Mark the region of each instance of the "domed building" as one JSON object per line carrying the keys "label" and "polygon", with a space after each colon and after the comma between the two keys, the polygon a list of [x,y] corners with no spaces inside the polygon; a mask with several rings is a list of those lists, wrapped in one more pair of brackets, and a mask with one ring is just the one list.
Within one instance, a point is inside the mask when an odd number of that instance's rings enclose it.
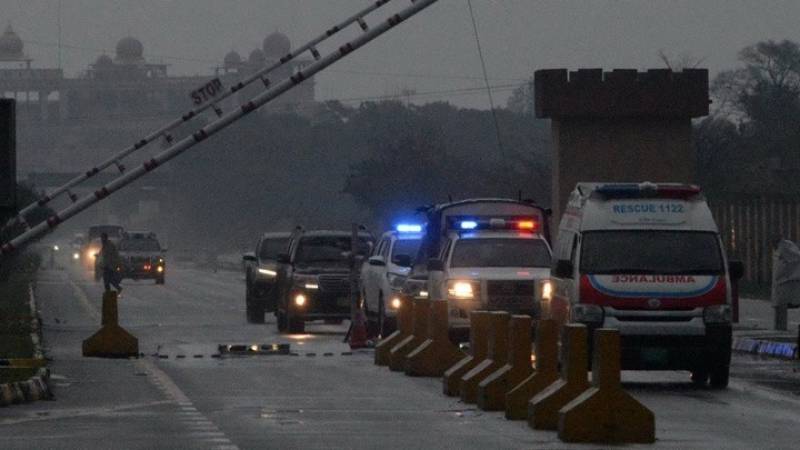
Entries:
{"label": "domed building", "polygon": [[29,67],[32,60],[24,55],[24,44],[22,40],[13,29],[11,25],[8,26],[0,37],[0,62],[23,62]]}
{"label": "domed building", "polygon": [[248,60],[248,64],[252,67],[260,67],[266,65],[266,57],[261,49],[254,49],[250,54]]}
{"label": "domed building", "polygon": [[262,46],[264,54],[268,59],[278,60],[291,52],[291,42],[287,36],[279,32],[274,32],[265,38]]}
{"label": "domed building", "polygon": [[133,64],[139,64],[144,63],[144,48],[142,43],[138,39],[131,37],[124,37],[116,44],[116,62],[119,64],[124,64],[128,65]]}
{"label": "domed building", "polygon": [[237,52],[232,50],[225,55],[223,62],[223,68],[226,72],[237,71],[242,64],[242,60],[241,55]]}

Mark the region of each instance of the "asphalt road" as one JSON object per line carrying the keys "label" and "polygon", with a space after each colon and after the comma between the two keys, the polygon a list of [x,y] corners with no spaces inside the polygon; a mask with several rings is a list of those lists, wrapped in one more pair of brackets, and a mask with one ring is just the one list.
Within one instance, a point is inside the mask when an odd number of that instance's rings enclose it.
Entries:
{"label": "asphalt road", "polygon": [[[78,269],[42,271],[37,290],[56,400],[0,409],[0,449],[97,448],[254,448],[405,448],[573,448],[560,442],[554,433],[530,430],[524,422],[508,422],[498,413],[486,413],[442,395],[439,379],[410,378],[373,365],[371,351],[351,353],[342,340],[347,325],[311,325],[304,335],[279,336],[272,316],[266,325],[247,325],[244,319],[243,283],[240,273],[207,271],[170,266],[165,286],[156,286],[151,281],[125,282],[120,307],[121,324],[139,338],[143,358],[132,360],[107,360],[81,357],[80,342],[98,329],[102,288]],[[730,389],[722,392],[693,388],[685,372],[624,373],[625,388],[656,413],[658,448],[796,448],[800,426],[800,389],[794,377],[782,384],[769,383],[776,373],[791,372],[792,366],[737,355]],[[298,356],[285,355],[213,358],[219,345],[289,343]]]}

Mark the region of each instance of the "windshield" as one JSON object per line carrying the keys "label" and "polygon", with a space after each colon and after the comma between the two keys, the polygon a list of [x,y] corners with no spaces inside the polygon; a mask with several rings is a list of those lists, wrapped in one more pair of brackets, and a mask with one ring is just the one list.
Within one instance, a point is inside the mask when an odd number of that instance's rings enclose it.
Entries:
{"label": "windshield", "polygon": [[540,239],[513,239],[509,238],[499,239],[484,238],[486,239],[460,239],[456,241],[452,254],[450,267],[454,268],[467,267],[550,267],[550,253],[544,241]]}
{"label": "windshield", "polygon": [[136,251],[155,252],[159,252],[161,249],[158,241],[154,239],[130,239],[126,240],[122,240],[119,244],[119,251]]}
{"label": "windshield", "polygon": [[715,233],[701,232],[644,230],[646,231],[606,231],[588,232],[583,235],[581,254],[580,269],[583,274],[719,274],[724,272],[719,242]]}
{"label": "windshield", "polygon": [[289,238],[274,238],[272,239],[264,239],[261,244],[259,252],[259,258],[263,260],[277,260],[278,254],[287,252]]}
{"label": "windshield", "polygon": [[398,239],[395,243],[393,247],[391,256],[392,260],[398,255],[406,255],[413,258],[417,253],[421,243],[421,239]]}
{"label": "windshield", "polygon": [[89,228],[89,239],[98,238],[100,237],[102,233],[106,233],[109,237],[114,238],[119,237],[122,233],[124,229],[120,226],[94,226]]}
{"label": "windshield", "polygon": [[[302,238],[298,246],[295,256],[295,263],[301,266],[306,266],[311,264],[324,263],[327,265],[347,265],[348,261],[347,255],[350,251],[351,247],[351,240],[349,236],[319,236],[315,237],[306,237]],[[360,238],[359,254],[364,255],[368,254],[370,250],[369,244],[366,239]]]}

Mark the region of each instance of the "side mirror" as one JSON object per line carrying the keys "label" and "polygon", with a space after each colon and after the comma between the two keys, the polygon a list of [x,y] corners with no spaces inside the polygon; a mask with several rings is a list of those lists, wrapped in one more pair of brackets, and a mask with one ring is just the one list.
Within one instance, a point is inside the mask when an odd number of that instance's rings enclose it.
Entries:
{"label": "side mirror", "polygon": [[732,280],[740,280],[744,275],[745,270],[743,262],[738,260],[734,261],[729,261],[729,275]]}
{"label": "side mirror", "polygon": [[368,261],[371,266],[377,266],[379,267],[387,265],[381,256],[372,256],[374,257],[370,257]]}
{"label": "side mirror", "polygon": [[551,271],[554,277],[559,278],[572,278],[574,268],[572,263],[568,260],[558,260],[555,266]]}
{"label": "side mirror", "polygon": [[428,264],[427,265],[428,271],[444,271],[444,263],[441,259],[437,259],[433,258],[428,260]]}
{"label": "side mirror", "polygon": [[396,265],[402,267],[411,267],[412,263],[410,255],[400,254],[399,255],[395,255],[392,262]]}
{"label": "side mirror", "polygon": [[283,264],[289,264],[290,262],[290,258],[288,254],[286,253],[279,253],[277,257],[277,262]]}
{"label": "side mirror", "polygon": [[250,262],[257,262],[257,258],[256,258],[255,254],[251,253],[245,253],[242,257],[243,261]]}

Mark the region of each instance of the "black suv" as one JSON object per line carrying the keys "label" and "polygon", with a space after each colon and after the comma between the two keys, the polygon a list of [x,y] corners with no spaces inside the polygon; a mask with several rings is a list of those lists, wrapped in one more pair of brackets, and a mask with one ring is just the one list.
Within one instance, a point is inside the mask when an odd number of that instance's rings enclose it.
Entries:
{"label": "black suv", "polygon": [[[277,286],[278,290],[278,300],[276,312],[278,330],[282,332],[303,333],[306,321],[323,320],[330,322],[339,322],[350,318],[351,311],[350,296],[350,273],[351,231],[298,231],[293,234],[287,253],[280,255]],[[369,253],[373,238],[371,234],[360,231],[359,238],[358,253],[362,258]]]}
{"label": "black suv", "polygon": [[274,312],[278,298],[277,290],[275,289],[278,271],[278,254],[284,254],[288,251],[291,233],[285,232],[277,232],[273,233],[266,233],[259,239],[254,253],[247,253],[243,255],[246,286],[246,316],[248,323],[264,323],[265,311]]}
{"label": "black suv", "polygon": [[122,262],[121,266],[117,268],[122,278],[138,279],[154,279],[157,284],[165,284],[166,266],[163,254],[164,250],[157,239],[155,233],[147,232],[125,232],[118,244],[118,249]]}

